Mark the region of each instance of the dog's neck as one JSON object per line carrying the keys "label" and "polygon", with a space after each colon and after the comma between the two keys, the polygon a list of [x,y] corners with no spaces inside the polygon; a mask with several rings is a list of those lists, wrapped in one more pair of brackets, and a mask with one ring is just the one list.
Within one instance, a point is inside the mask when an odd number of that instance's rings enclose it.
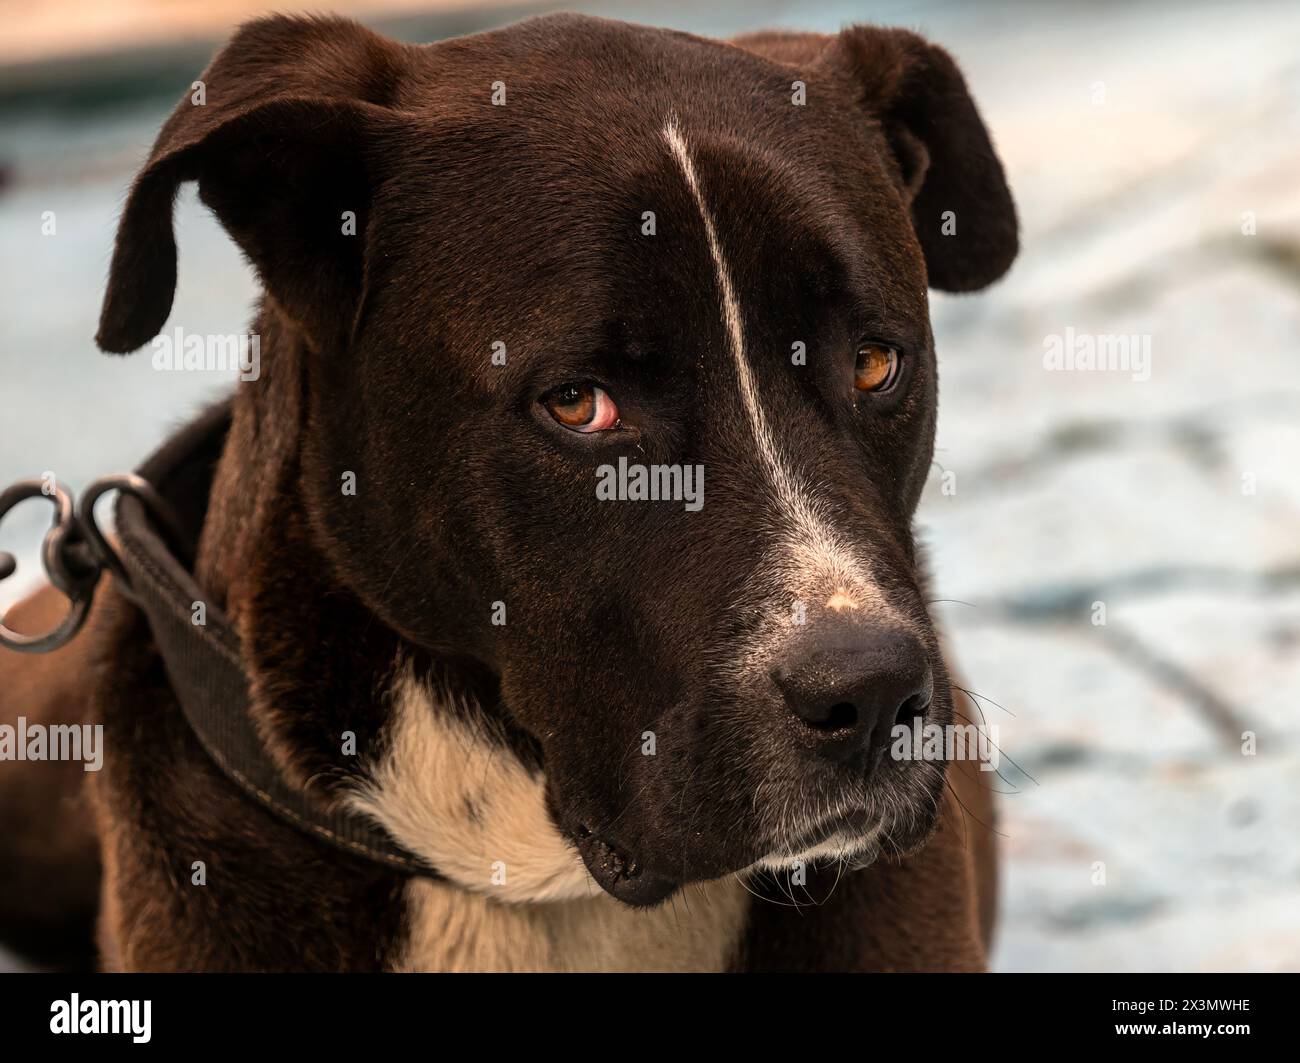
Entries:
{"label": "dog's neck", "polygon": [[247,611],[257,591],[250,563],[277,528],[287,494],[298,505],[298,490],[293,480],[303,416],[303,374],[307,355],[301,335],[269,307],[264,307],[253,327],[260,336],[264,359],[258,380],[239,384],[233,397],[231,429],[214,477],[195,566],[199,583],[218,601],[237,624]]}
{"label": "dog's neck", "polygon": [[337,594],[326,561],[312,541],[297,471],[303,424],[303,376],[307,354],[300,336],[268,307],[257,321],[264,357],[260,379],[240,384],[234,399],[231,429],[215,474],[196,564],[197,580],[228,613],[243,643],[252,696],[252,714],[267,748],[293,782],[330,791],[346,783],[349,767],[357,762],[341,749],[346,735],[355,735],[358,754],[367,741],[376,741],[385,715],[376,695],[381,675],[391,669],[399,647],[394,635],[381,625],[368,625],[365,613],[351,595]]}

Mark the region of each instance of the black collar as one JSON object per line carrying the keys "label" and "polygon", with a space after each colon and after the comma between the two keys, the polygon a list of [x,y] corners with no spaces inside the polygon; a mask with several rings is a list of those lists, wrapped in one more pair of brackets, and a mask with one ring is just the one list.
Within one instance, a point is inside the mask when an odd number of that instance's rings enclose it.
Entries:
{"label": "black collar", "polygon": [[[230,426],[230,407],[222,404],[175,434],[138,469],[136,477],[110,477],[89,487],[74,518],[70,496],[58,489],[55,525],[46,539],[44,560],[52,581],[71,599],[74,621],[48,636],[27,640],[0,626],[0,644],[16,649],[40,652],[60,646],[81,626],[99,573],[106,568],[115,572],[122,590],[146,616],[174,692],[193,733],[219,769],[249,797],[301,831],[348,852],[405,872],[441,879],[435,868],[403,848],[368,818],[334,807],[288,783],[262,743],[250,715],[251,696],[238,636],[222,610],[205,596],[183,559],[190,550],[184,528],[201,528],[215,465]],[[117,546],[110,546],[93,521],[94,500],[112,488],[121,491],[115,513]],[[15,485],[0,496],[0,518],[11,505],[41,489],[38,482]],[[193,623],[195,603],[204,602],[205,624]],[[0,577],[6,574],[0,557]]]}

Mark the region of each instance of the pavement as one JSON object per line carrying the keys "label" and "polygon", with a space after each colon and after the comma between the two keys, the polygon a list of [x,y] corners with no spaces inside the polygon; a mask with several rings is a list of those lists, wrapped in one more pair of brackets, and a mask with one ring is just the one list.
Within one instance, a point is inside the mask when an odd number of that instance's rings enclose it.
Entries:
{"label": "pavement", "polygon": [[[677,4],[601,4],[595,12],[721,35],[770,24],[830,30],[853,18],[913,26],[948,46],[961,61],[1005,162],[1021,211],[1023,254],[1009,277],[985,294],[932,300],[942,393],[936,465],[918,520],[932,563],[934,597],[965,687],[999,734],[1004,881],[995,967],[1004,970],[1300,970],[1300,514],[1300,8],[1279,4],[790,4],[725,2],[703,9]],[[127,467],[226,384],[220,379],[153,373],[146,359],[105,359],[90,346],[120,198],[169,103],[149,98],[91,115],[31,106],[4,123],[0,152],[11,178],[0,200],[0,381],[0,483],[51,469],[77,487],[102,472]],[[238,253],[188,192],[177,213],[182,276],[173,318],[191,332],[237,332],[249,316],[254,284]],[[0,541],[29,565],[48,516],[31,502],[7,518]],[[1108,369],[1050,368],[1053,351],[1116,343],[1127,337],[1126,364]],[[44,211],[56,211],[57,236],[39,235]],[[0,584],[0,609],[14,598],[18,583]]]}

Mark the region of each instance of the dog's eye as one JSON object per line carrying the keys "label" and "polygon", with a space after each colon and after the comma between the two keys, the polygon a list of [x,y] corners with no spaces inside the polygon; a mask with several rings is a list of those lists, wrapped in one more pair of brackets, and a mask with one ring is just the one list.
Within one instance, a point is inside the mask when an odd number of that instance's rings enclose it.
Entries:
{"label": "dog's eye", "polygon": [[583,433],[603,431],[617,426],[619,422],[619,411],[608,393],[595,385],[585,384],[571,384],[560,387],[544,396],[542,402],[554,420],[566,428]]}
{"label": "dog's eye", "polygon": [[855,386],[858,391],[873,392],[888,391],[898,379],[902,358],[895,348],[875,343],[862,344],[858,351],[855,372]]}

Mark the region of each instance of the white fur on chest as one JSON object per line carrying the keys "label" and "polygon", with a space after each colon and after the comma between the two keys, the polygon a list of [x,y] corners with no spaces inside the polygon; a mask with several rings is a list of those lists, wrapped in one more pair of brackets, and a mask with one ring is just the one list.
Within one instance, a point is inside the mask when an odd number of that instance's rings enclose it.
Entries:
{"label": "white fur on chest", "polygon": [[394,967],[400,971],[449,972],[548,972],[723,971],[729,967],[745,924],[748,894],[737,880],[731,878],[691,888],[655,909],[631,909],[600,892],[586,899],[534,904],[506,904],[485,895],[426,880],[413,881],[407,888],[409,934],[404,952]]}

